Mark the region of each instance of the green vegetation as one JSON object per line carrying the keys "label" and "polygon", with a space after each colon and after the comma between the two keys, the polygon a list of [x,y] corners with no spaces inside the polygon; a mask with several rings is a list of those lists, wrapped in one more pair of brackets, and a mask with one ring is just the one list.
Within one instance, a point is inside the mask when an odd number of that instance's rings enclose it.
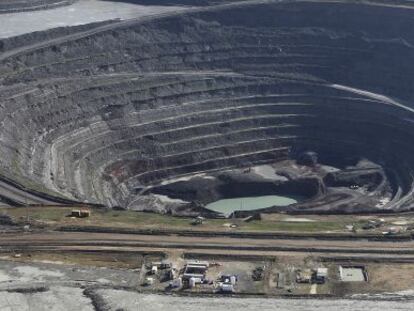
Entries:
{"label": "green vegetation", "polygon": [[[192,228],[190,218],[181,218],[149,213],[145,213],[130,211],[119,211],[103,209],[91,209],[91,216],[87,218],[77,218],[69,217],[73,209],[78,209],[81,207],[20,207],[18,208],[8,208],[0,209],[0,213],[4,213],[11,216],[16,222],[25,222],[28,214],[31,221],[36,224],[45,224],[51,226],[64,226],[75,225],[130,228],[157,229],[165,229],[169,228],[176,229],[185,229]],[[210,220],[208,225],[209,229],[216,225],[220,226],[224,222],[221,220]]]}
{"label": "green vegetation", "polygon": [[[191,225],[192,218],[175,217],[150,213],[137,212],[131,211],[119,211],[104,209],[92,209],[90,218],[74,218],[69,216],[73,209],[79,209],[79,207],[22,207],[20,208],[8,208],[0,209],[0,213],[4,213],[9,215],[16,221],[20,223],[24,223],[29,215],[30,220],[33,224],[44,225],[54,228],[68,226],[93,226],[123,228],[138,229],[170,229],[181,230],[234,231],[272,231],[295,232],[319,232],[334,231],[341,232],[345,231],[345,225],[351,223],[352,218],[348,217],[326,217],[319,220],[315,219],[308,221],[285,221],[286,215],[268,215],[266,219],[262,220],[258,220],[247,223],[241,220],[225,219],[208,219],[201,225],[195,226]],[[230,223],[234,223],[238,226],[234,228],[229,228]]]}
{"label": "green vegetation", "polygon": [[[228,231],[253,231],[288,232],[306,232],[310,233],[325,232],[350,232],[345,227],[352,224],[359,233],[380,233],[383,231],[395,221],[401,219],[393,216],[388,217],[382,227],[374,230],[362,230],[363,224],[367,224],[369,219],[376,219],[376,217],[352,216],[343,215],[321,216],[292,216],[281,214],[266,214],[262,220],[256,220],[249,222],[244,222],[240,219],[206,219],[202,225],[191,225],[192,218],[180,217],[173,217],[168,215],[164,215],[131,211],[119,211],[108,209],[99,209],[95,208],[91,209],[91,216],[87,218],[77,218],[69,217],[72,210],[82,208],[77,206],[69,207],[38,207],[0,208],[0,214],[4,213],[11,216],[15,221],[22,224],[25,223],[28,215],[32,224],[46,226],[52,228],[68,226],[90,226],[135,229],[160,229],[183,230]],[[412,215],[406,217],[411,224],[412,220]],[[235,227],[230,228],[230,224],[235,224]]]}

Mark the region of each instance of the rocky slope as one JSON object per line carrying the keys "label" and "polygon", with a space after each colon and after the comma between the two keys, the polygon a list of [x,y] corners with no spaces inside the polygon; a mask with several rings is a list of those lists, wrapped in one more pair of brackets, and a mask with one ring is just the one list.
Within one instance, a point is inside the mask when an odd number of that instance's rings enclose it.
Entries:
{"label": "rocky slope", "polygon": [[[0,56],[0,162],[1,174],[29,187],[77,200],[125,207],[135,200],[137,195],[166,180],[206,172],[278,162],[311,150],[318,153],[321,163],[343,168],[354,165],[361,159],[368,159],[384,168],[393,198],[380,209],[405,210],[413,207],[413,148],[414,31],[413,8],[406,6],[360,4],[345,1],[330,2],[286,1],[252,1],[206,8],[106,26],[99,30],[52,39],[44,43],[8,51]],[[376,206],[365,206],[369,210],[378,210]]]}

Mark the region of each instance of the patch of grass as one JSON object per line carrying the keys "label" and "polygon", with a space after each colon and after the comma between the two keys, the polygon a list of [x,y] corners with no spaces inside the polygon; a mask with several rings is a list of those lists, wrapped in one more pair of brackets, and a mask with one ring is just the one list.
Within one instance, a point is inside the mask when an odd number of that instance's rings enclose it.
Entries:
{"label": "patch of grass", "polygon": [[[348,218],[344,219],[337,217],[322,219],[316,219],[310,222],[293,222],[283,221],[282,218],[276,217],[247,223],[240,220],[226,219],[208,219],[201,225],[195,226],[191,225],[192,218],[172,217],[172,216],[131,211],[119,211],[103,209],[91,209],[91,216],[87,218],[76,218],[68,217],[73,209],[80,209],[76,206],[72,207],[32,207],[8,208],[0,209],[0,213],[4,213],[9,215],[17,222],[24,223],[28,214],[31,221],[52,227],[69,226],[93,226],[123,228],[138,229],[165,229],[188,230],[225,231],[252,231],[297,232],[323,232],[330,231],[345,232],[345,225],[350,223]],[[223,225],[233,223],[237,224],[237,228],[228,228]]]}
{"label": "patch of grass", "polygon": [[14,220],[19,221],[27,218],[27,214],[31,218],[29,219],[37,221],[54,222],[59,222],[63,221],[66,215],[70,213],[71,209],[67,208],[49,207],[19,207],[17,208],[8,208],[0,209],[0,213],[6,214],[12,217]]}
{"label": "patch of grass", "polygon": [[249,230],[262,231],[275,231],[298,232],[314,232],[337,231],[343,231],[344,227],[343,223],[337,222],[324,221],[306,222],[293,222],[273,221],[269,221],[263,220],[261,221],[253,221],[245,225],[243,229]]}
{"label": "patch of grass", "polygon": [[[157,229],[172,228],[185,229],[192,228],[191,224],[191,218],[181,218],[161,215],[157,214],[128,211],[119,211],[100,209],[91,209],[91,216],[87,218],[76,218],[68,217],[73,209],[80,209],[75,206],[73,207],[29,207],[7,208],[0,209],[0,212],[11,216],[15,221],[23,223],[29,214],[30,220],[37,223],[42,223],[53,226],[77,225],[78,226],[98,226],[130,228],[140,228]],[[212,220],[212,225],[218,221]]]}
{"label": "patch of grass", "polygon": [[[85,218],[77,218],[67,217],[73,209],[78,209],[81,207],[75,206],[71,207],[53,206],[47,207],[38,207],[0,208],[0,212],[11,216],[14,220],[23,224],[26,220],[26,216],[28,212],[31,221],[38,224],[42,224],[52,228],[63,226],[93,226],[138,229],[159,229],[192,230],[221,231],[252,231],[297,232],[313,232],[311,233],[332,231],[339,232],[348,232],[344,226],[352,224],[361,232],[367,232],[360,229],[366,221],[366,217],[354,216],[307,216],[308,221],[286,221],[285,218],[295,218],[281,214],[273,214],[267,215],[261,220],[256,220],[246,223],[239,219],[208,219],[201,225],[195,226],[191,225],[192,218],[180,217],[173,217],[168,215],[164,215],[131,211],[123,211],[107,209],[91,208],[91,217]],[[229,228],[223,225],[233,223],[237,224],[237,228]],[[411,219],[412,215],[406,218]],[[393,217],[388,221],[392,221]]]}

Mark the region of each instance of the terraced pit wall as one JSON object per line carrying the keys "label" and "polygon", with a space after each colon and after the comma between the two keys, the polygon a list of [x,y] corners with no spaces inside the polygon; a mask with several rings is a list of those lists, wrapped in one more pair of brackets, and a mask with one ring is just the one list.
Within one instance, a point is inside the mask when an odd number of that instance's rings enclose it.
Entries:
{"label": "terraced pit wall", "polygon": [[367,158],[383,165],[392,182],[393,200],[385,207],[390,210],[407,210],[413,206],[413,149],[414,29],[413,10],[409,8],[341,2],[332,3],[298,2],[289,3],[269,2],[208,8],[185,14],[164,16],[140,22],[121,23],[107,30],[54,42],[40,48],[23,50],[6,58],[0,56],[0,161],[1,173],[29,186],[77,200],[105,204],[109,206],[128,206],[140,191],[166,180],[198,173],[279,161],[306,150],[316,151],[326,163],[335,164],[350,158]]}

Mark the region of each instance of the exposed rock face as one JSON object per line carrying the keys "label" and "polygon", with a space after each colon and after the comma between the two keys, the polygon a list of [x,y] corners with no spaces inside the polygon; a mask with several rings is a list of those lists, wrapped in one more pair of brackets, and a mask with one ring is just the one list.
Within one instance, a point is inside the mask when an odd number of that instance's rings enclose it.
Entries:
{"label": "exposed rock face", "polygon": [[[165,180],[205,172],[277,162],[310,150],[317,153],[319,162],[339,167],[363,157],[381,165],[392,193],[391,201],[385,206],[364,205],[365,209],[407,210],[413,206],[414,134],[414,21],[413,8],[336,2],[271,2],[265,3],[235,4],[195,10],[188,13],[153,18],[143,22],[130,21],[102,27],[99,31],[72,35],[28,48],[11,49],[0,56],[0,160],[1,174],[29,187],[78,200],[127,207],[141,193]],[[357,211],[361,204],[352,204],[361,197],[347,196],[347,200],[335,205],[336,210]],[[329,210],[326,197],[306,208]],[[331,194],[339,203],[344,194]]]}
{"label": "exposed rock face", "polygon": [[247,173],[236,170],[232,172],[223,172],[202,176],[197,176],[185,181],[178,181],[170,184],[157,186],[151,189],[150,192],[165,195],[172,198],[181,199],[190,202],[194,201],[199,202],[205,205],[223,198],[248,197],[267,195],[289,195],[298,197],[309,198],[315,197],[324,193],[324,187],[321,179],[316,176],[310,176],[297,178],[285,181],[265,178],[258,176],[253,173]]}

